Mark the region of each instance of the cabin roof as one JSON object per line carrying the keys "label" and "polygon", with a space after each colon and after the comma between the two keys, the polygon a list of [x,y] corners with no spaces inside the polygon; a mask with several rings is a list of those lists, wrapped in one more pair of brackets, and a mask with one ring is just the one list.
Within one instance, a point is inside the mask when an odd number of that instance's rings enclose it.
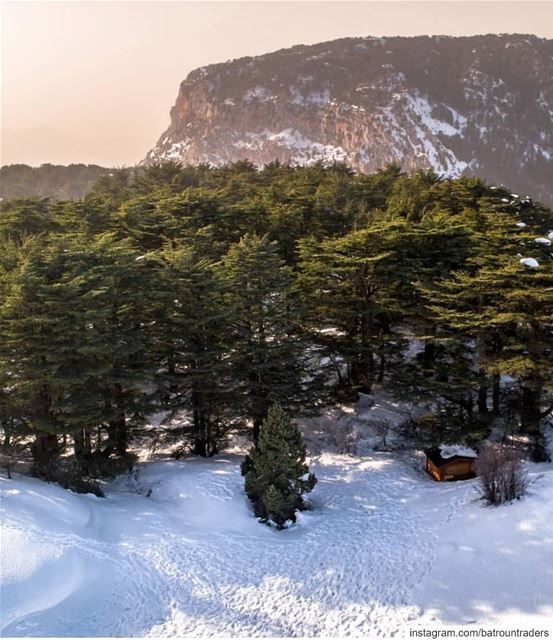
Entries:
{"label": "cabin roof", "polygon": [[470,461],[474,461],[475,459],[473,456],[455,455],[446,458],[442,457],[439,447],[435,447],[424,451],[428,459],[437,467],[441,467],[458,460]]}

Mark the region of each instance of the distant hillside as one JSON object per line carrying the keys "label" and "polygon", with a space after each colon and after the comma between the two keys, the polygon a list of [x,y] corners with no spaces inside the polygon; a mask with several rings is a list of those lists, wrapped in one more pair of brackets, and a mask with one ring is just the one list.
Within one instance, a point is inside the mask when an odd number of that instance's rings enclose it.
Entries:
{"label": "distant hillside", "polygon": [[203,67],[190,73],[181,85],[179,94],[171,113],[171,124],[143,161],[147,164],[173,159],[186,164],[208,163],[219,165],[243,159],[262,165],[273,160],[303,164],[341,160],[358,170],[369,173],[394,161],[407,171],[429,168],[444,176],[473,175],[495,184],[508,184],[515,190],[552,205],[553,199],[553,41],[525,35],[488,35],[469,37],[430,37],[350,38],[308,46],[299,46],[263,55]]}
{"label": "distant hillside", "polygon": [[109,174],[111,169],[95,165],[77,164],[72,164],[68,166],[47,164],[37,167],[33,167],[22,164],[4,165],[0,169],[0,196],[4,199],[31,197],[47,197],[57,200],[79,199],[90,191],[94,183],[101,177]]}

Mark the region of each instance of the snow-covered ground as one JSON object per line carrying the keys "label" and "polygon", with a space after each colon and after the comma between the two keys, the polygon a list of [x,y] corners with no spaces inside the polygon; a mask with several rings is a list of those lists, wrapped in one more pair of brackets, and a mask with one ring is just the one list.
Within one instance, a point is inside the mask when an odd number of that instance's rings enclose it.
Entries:
{"label": "snow-covered ground", "polygon": [[477,502],[474,481],[444,484],[434,482],[398,453],[380,452],[358,457],[325,452],[310,461],[319,481],[311,497],[313,510],[300,514],[297,524],[282,532],[257,523],[242,492],[239,455],[230,453],[210,459],[163,460],[139,464],[137,474],[119,478],[108,487],[106,499],[76,494],[31,478],[0,479],[2,498],[2,635],[7,636],[298,636],[389,635],[435,621],[450,624],[485,623],[549,626],[553,618],[553,464],[530,466],[533,482],[530,495],[518,503],[490,509]]}

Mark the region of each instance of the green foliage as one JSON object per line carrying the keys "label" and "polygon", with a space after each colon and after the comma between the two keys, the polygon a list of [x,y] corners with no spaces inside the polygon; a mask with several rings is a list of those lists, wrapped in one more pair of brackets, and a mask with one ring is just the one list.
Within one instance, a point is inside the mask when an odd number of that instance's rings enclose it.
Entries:
{"label": "green foliage", "polygon": [[295,511],[305,508],[302,496],[312,490],[316,483],[316,477],[310,472],[305,462],[306,450],[302,442],[300,432],[280,406],[274,404],[269,410],[267,416],[262,425],[257,446],[252,449],[243,462],[241,469],[245,479],[245,491],[253,505],[256,516],[265,522],[272,522],[282,529],[288,521],[296,522]]}
{"label": "green foliage", "polygon": [[237,243],[232,246],[219,265],[218,272],[224,292],[224,305],[227,311],[227,338],[229,346],[228,363],[236,391],[235,396],[239,409],[252,419],[254,430],[254,441],[271,403],[278,402],[290,408],[301,399],[301,342],[298,335],[298,319],[292,294],[292,272],[278,255],[278,246],[276,242],[270,242],[267,236],[260,237],[247,234]]}
{"label": "green foliage", "polygon": [[229,318],[223,303],[221,286],[216,274],[215,265],[204,258],[198,258],[195,252],[184,246],[166,247],[157,255],[156,274],[156,290],[152,299],[152,317],[156,318],[152,346],[158,362],[164,367],[158,377],[167,399],[165,403],[173,409],[191,408],[192,416],[191,442],[194,453],[205,456],[217,453],[226,410],[229,404],[228,379],[228,364],[224,361],[226,342],[225,333]]}
{"label": "green foliage", "polygon": [[26,423],[39,437],[81,433],[85,429],[101,426],[106,428],[109,436],[106,448],[120,455],[126,455],[128,416],[137,421],[144,410],[141,386],[150,376],[146,351],[146,325],[142,295],[147,289],[146,279],[140,278],[142,267],[136,260],[138,253],[125,243],[116,243],[111,236],[100,236],[91,243],[69,237],[36,238],[24,244],[25,257],[12,275],[0,318],[3,338],[0,351],[12,405],[24,413]]}
{"label": "green foliage", "polygon": [[[540,399],[542,393],[553,389],[553,339],[551,328],[553,309],[553,263],[548,250],[544,250],[535,244],[536,231],[529,233],[516,226],[508,207],[488,201],[482,211],[470,217],[472,254],[462,269],[451,273],[450,277],[434,281],[425,287],[420,286],[431,314],[440,325],[447,345],[460,345],[459,336],[463,337],[471,342],[472,357],[477,363],[482,385],[486,386],[486,377],[508,374],[517,378],[521,388],[520,415],[524,431],[537,434],[541,420]],[[539,269],[531,269],[521,264],[520,258],[529,251],[540,260]],[[465,367],[464,386],[468,390],[471,367]]]}
{"label": "green foliage", "polygon": [[[534,242],[553,228],[553,213],[528,198],[521,201],[504,188],[492,188],[476,178],[443,179],[425,170],[409,175],[393,164],[372,175],[358,175],[342,164],[301,167],[271,163],[260,169],[245,161],[223,167],[183,167],[174,163],[104,172],[81,200],[54,201],[42,197],[5,200],[0,204],[0,421],[9,459],[24,449],[43,473],[71,452],[84,476],[126,461],[133,434],[140,435],[144,415],[152,410],[188,411],[191,423],[180,435],[196,454],[215,454],[227,429],[237,426],[253,428],[254,441],[274,402],[290,413],[312,413],[330,395],[355,398],[357,391],[371,391],[377,384],[388,383],[400,397],[431,400],[459,432],[482,433],[498,416],[529,434],[539,435],[542,420],[553,405],[553,264],[550,245]],[[272,489],[266,499],[274,511],[285,509]],[[530,269],[520,263],[521,256],[538,258],[540,268]],[[506,373],[514,379],[508,395],[499,378]],[[413,359],[405,351],[416,343],[421,347]]]}

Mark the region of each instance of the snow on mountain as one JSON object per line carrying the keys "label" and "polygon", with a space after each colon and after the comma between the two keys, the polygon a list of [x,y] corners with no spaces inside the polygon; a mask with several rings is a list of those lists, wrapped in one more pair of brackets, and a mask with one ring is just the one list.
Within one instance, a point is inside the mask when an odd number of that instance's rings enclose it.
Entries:
{"label": "snow on mountain", "polygon": [[476,500],[475,482],[436,483],[423,472],[390,453],[374,453],[361,457],[326,453],[310,461],[319,482],[310,497],[313,510],[301,513],[297,524],[281,532],[257,522],[244,495],[239,456],[227,453],[211,459],[166,460],[140,464],[132,476],[123,476],[108,486],[106,499],[76,494],[28,477],[0,478],[2,517],[2,543],[1,568],[2,636],[226,636],[387,636],[436,623],[475,626],[486,624],[545,629],[553,617],[553,464],[529,465],[533,482],[529,496],[514,504],[488,509]]}
{"label": "snow on mountain", "polygon": [[177,101],[171,112],[171,124],[143,161],[147,163],[174,160],[192,164],[206,162],[216,165],[246,159],[260,165],[275,160],[303,164],[342,161],[359,170],[370,172],[394,161],[407,170],[430,168],[440,174],[453,177],[462,174],[480,175],[492,183],[508,184],[549,204],[553,203],[553,189],[550,178],[553,167],[553,41],[524,35],[488,35],[471,37],[351,38],[309,46],[299,46],[256,57],[250,57],[204,67],[192,72],[181,85]]}

